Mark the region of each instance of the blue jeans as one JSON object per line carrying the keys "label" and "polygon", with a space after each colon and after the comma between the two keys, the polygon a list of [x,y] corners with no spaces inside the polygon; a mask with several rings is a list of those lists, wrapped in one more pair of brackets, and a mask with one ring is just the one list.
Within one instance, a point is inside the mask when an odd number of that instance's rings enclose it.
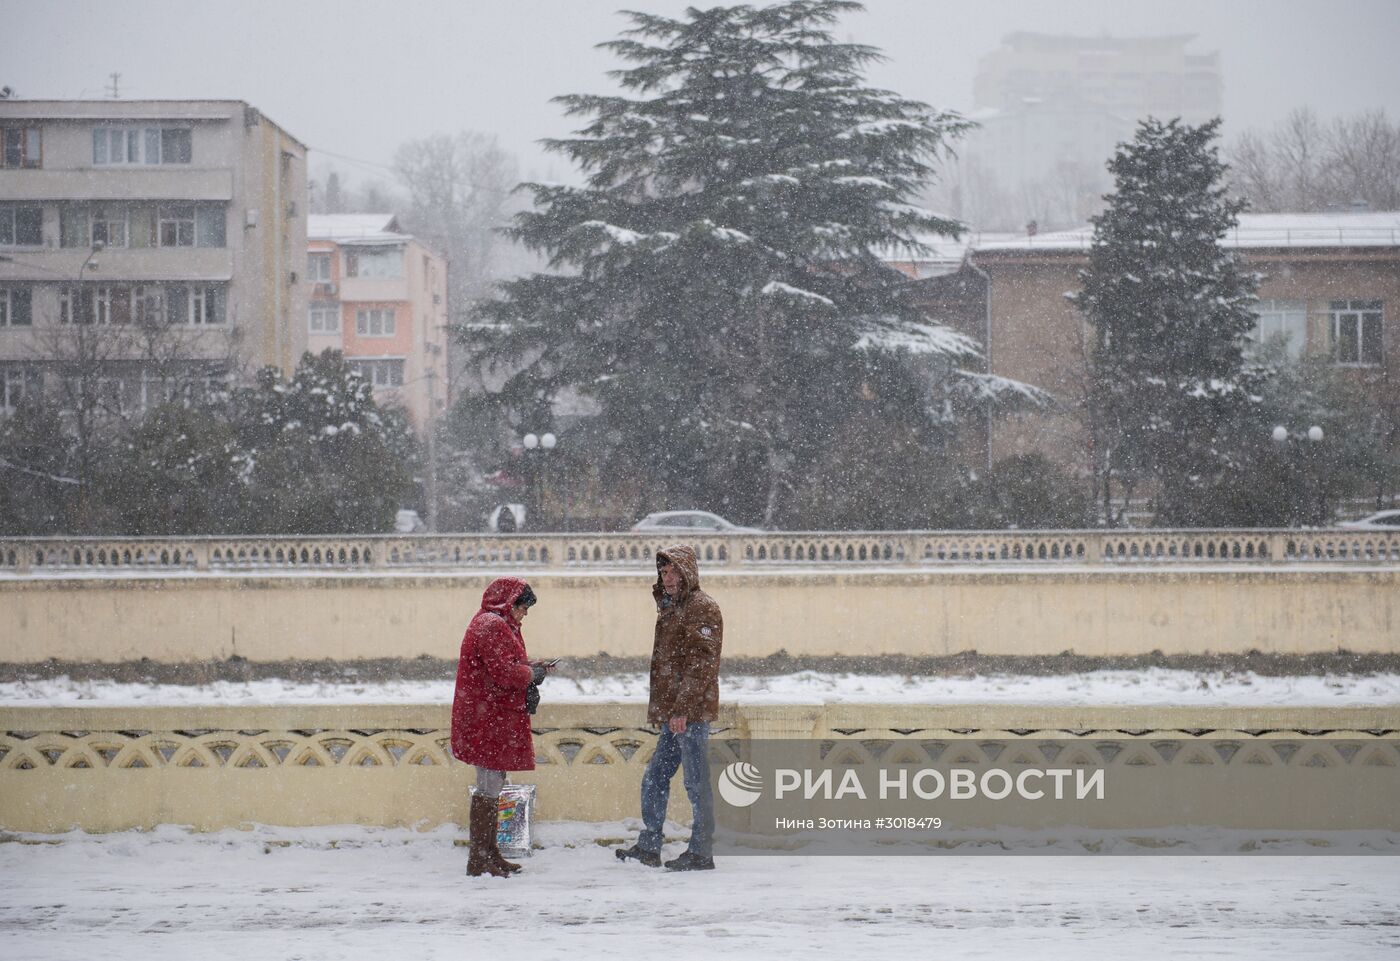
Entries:
{"label": "blue jeans", "polygon": [[689,722],[683,734],[673,734],[667,725],[663,725],[654,754],[648,764],[641,786],[641,809],[645,828],[640,835],[637,846],[646,851],[660,853],[664,839],[663,830],[670,791],[670,782],[679,767],[683,769],[683,782],[694,813],[688,850],[697,856],[711,857],[714,829],[714,812],[708,755],[709,721]]}

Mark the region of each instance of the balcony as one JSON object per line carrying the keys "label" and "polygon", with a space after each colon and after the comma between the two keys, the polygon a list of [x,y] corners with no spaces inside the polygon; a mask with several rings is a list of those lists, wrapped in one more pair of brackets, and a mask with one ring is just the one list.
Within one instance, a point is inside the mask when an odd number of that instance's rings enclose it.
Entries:
{"label": "balcony", "polygon": [[[225,281],[232,279],[233,258],[231,248],[111,248],[101,251],[84,273],[84,281],[188,280]],[[19,280],[46,283],[60,283],[76,279],[80,268],[90,252],[87,248],[17,248],[6,252],[7,260],[0,259],[0,281]]]}
{"label": "balcony", "polygon": [[73,170],[5,170],[3,179],[5,199],[17,201],[157,200],[228,201],[233,198],[233,175],[229,168],[195,169],[179,166],[109,167]]}
{"label": "balcony", "polygon": [[340,299],[344,302],[401,302],[410,300],[408,281],[404,278],[351,277],[343,278],[340,287]]}

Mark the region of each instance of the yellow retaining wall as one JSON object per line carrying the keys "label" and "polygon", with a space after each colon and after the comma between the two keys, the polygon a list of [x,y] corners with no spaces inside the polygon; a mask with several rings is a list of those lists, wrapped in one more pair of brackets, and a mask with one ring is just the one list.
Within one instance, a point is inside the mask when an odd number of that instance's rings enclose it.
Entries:
{"label": "yellow retaining wall", "polygon": [[[306,705],[277,707],[83,708],[0,708],[0,830],[39,832],[124,830],[173,823],[208,831],[260,823],[285,825],[356,824],[427,828],[464,821],[472,769],[449,758],[446,705]],[[1064,748],[1055,765],[1105,764],[1115,805],[1008,802],[1000,807],[981,806],[957,827],[1076,825],[1104,829],[1199,825],[1258,830],[1400,830],[1400,708],[1232,708],[862,705],[727,706],[716,726],[715,739],[840,738],[857,750],[870,740],[952,741],[981,764],[998,759],[982,750],[989,739],[1016,739],[1033,752],[1052,740]],[[516,779],[539,784],[539,818],[593,821],[638,817],[638,786],[656,737],[645,728],[642,705],[545,705],[535,719],[538,768]],[[672,818],[689,819],[679,779],[672,792]],[[1165,759],[1153,749],[1167,737],[1187,744],[1177,755]],[[1291,755],[1276,747],[1309,744]],[[1015,767],[1009,755],[996,763]]]}
{"label": "yellow retaining wall", "polygon": [[[783,649],[794,655],[949,654],[972,650],[992,654],[1056,654],[1070,650],[1087,655],[1176,654],[1214,652],[1400,652],[1400,568],[1259,565],[1246,567],[840,570],[708,570],[701,582],[724,608],[727,656],[764,656]],[[116,661],[146,657],[162,662],[240,656],[253,660],[436,656],[455,658],[463,631],[493,573],[310,573],[66,575],[0,578],[0,661],[82,660]],[[654,617],[649,577],[644,573],[531,571],[526,575],[542,597],[525,630],[530,650],[540,656],[649,655]]]}

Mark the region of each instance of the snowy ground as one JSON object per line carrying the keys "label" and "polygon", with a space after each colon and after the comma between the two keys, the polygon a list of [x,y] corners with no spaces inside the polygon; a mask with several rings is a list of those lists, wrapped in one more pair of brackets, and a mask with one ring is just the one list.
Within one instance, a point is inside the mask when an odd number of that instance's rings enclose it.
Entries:
{"label": "snowy ground", "polygon": [[427,833],[359,828],[275,829],[196,835],[171,827],[148,833],[7,838],[0,846],[0,956],[12,961],[39,959],[235,959],[507,958],[573,959],[658,956],[671,960],[727,958],[1074,958],[1393,958],[1400,955],[1400,857],[911,857],[897,858],[737,857],[722,859],[713,874],[672,875],[617,861],[596,839],[628,835],[630,825],[546,824],[524,875],[506,880],[465,878],[466,849],[454,846],[455,829]]}
{"label": "snowy ground", "polygon": [[[1007,703],[1057,705],[1293,706],[1400,705],[1400,674],[1268,677],[1248,672],[1230,674],[1153,668],[1050,676],[992,675],[961,677],[837,674],[808,671],[786,675],[723,678],[720,695],[726,701],[744,703],[819,703],[836,702],[909,704]],[[205,685],[136,684],[63,678],[0,683],[0,707],[341,703],[449,703],[453,694],[451,681],[384,681],[359,684],[294,682],[289,680],[214,683]],[[545,698],[552,703],[646,702],[648,681],[646,675],[628,674],[602,677],[548,679],[544,689]]]}

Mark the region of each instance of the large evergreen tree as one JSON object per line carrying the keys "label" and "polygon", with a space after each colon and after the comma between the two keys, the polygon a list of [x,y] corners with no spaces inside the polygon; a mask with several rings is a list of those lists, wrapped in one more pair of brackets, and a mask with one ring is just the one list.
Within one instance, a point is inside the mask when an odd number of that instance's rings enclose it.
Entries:
{"label": "large evergreen tree", "polygon": [[876,418],[931,428],[946,422],[955,400],[996,394],[1005,383],[957,371],[958,362],[977,355],[976,343],[923,317],[909,301],[907,279],[883,266],[881,252],[921,249],[920,236],[956,234],[957,225],[907,202],[932,176],[932,165],[966,126],[962,118],[863,84],[862,71],[881,55],[870,46],[836,42],[829,31],[840,15],[861,7],[845,0],[794,0],[773,5],[693,8],[680,18],[630,12],[633,27],[604,46],[630,65],[613,73],[626,95],[560,97],[570,114],[590,118],[575,137],[548,143],[584,170],[583,187],[530,183],[536,207],[518,217],[514,236],[549,259],[551,270],[507,283],[465,339],[478,358],[510,370],[500,398],[535,430],[560,395],[582,394],[609,445],[595,466],[653,503],[668,495],[673,506],[713,506],[772,523],[784,499],[822,460],[834,426],[870,409],[872,354],[891,351],[919,357],[905,372],[920,387],[911,406],[902,388],[874,400]]}
{"label": "large evergreen tree", "polygon": [[1244,205],[1227,197],[1215,141],[1219,120],[1196,126],[1148,118],[1140,123],[1132,142],[1121,145],[1107,166],[1117,182],[1103,213],[1094,218],[1094,239],[1078,302],[1093,328],[1090,405],[1106,507],[1113,485],[1146,480],[1156,497],[1158,522],[1189,525],[1204,520],[1214,492],[1244,462],[1231,434],[1248,407],[1256,401],[1253,378],[1243,365],[1244,338],[1254,325],[1255,281],[1220,244]]}

